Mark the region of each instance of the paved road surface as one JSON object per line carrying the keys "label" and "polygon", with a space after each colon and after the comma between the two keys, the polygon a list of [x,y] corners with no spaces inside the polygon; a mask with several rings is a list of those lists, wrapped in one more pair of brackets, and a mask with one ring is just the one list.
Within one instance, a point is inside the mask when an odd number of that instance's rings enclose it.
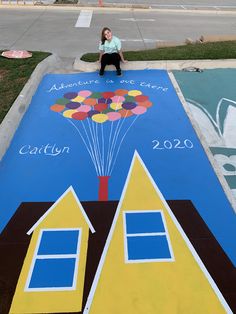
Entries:
{"label": "paved road surface", "polygon": [[81,12],[81,8],[52,8],[48,7],[14,8],[8,8],[4,7],[0,12],[0,49],[21,49],[49,51],[63,57],[75,57],[86,52],[93,52],[97,50],[97,45],[102,27],[106,25],[111,27],[114,33],[122,39],[124,50],[155,48],[157,41],[171,41],[182,42],[187,38],[197,39],[202,35],[234,35],[236,32],[235,13],[223,12],[183,12],[179,13],[175,12],[162,12],[154,10],[110,9],[96,9],[89,11],[92,15],[91,22],[87,28],[75,27],[79,16]]}

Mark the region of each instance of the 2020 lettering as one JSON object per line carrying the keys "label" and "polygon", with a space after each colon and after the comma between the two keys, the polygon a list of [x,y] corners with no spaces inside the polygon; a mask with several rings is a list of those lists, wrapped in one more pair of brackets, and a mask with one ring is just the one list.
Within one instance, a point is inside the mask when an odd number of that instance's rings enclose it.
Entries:
{"label": "2020 lettering", "polygon": [[181,140],[180,139],[164,140],[160,142],[160,141],[155,139],[155,140],[152,141],[153,147],[151,147],[155,150],[159,150],[168,149],[168,150],[175,149],[192,149],[194,146],[191,140],[187,139]]}

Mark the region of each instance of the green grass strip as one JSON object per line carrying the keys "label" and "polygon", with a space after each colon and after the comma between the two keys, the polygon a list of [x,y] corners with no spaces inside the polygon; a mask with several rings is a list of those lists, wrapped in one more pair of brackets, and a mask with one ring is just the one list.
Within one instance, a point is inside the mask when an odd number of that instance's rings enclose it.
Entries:
{"label": "green grass strip", "polygon": [[[8,59],[0,56],[0,123],[1,123],[6,114],[30,77],[37,64],[50,55],[50,53],[44,52],[32,52],[32,57],[25,59]],[[2,51],[0,51],[1,56]]]}
{"label": "green grass strip", "polygon": [[[124,52],[124,56],[126,60],[133,61],[140,61],[163,60],[184,60],[207,59],[213,59],[211,60],[220,59],[232,59],[236,58],[236,41],[227,41],[223,42],[215,42],[203,43],[189,44],[181,46],[171,47],[163,47],[154,49],[138,51],[128,51]],[[82,56],[81,60],[88,62],[93,62],[98,60],[99,53],[87,53]]]}

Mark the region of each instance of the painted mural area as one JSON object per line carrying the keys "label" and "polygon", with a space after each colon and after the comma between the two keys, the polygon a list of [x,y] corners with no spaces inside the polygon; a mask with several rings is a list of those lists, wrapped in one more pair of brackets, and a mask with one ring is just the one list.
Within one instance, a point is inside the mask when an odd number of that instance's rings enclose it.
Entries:
{"label": "painted mural area", "polygon": [[233,194],[236,198],[236,130],[235,122],[236,118],[236,94],[235,85],[236,69],[217,69],[213,70],[206,70],[201,73],[188,73],[175,71],[175,76],[187,102],[196,120],[199,125],[214,156]]}
{"label": "painted mural area", "polygon": [[0,271],[0,313],[82,313],[86,314],[187,313],[236,313],[236,253],[235,249],[236,231],[236,219],[234,211],[229,203],[185,112],[166,71],[150,70],[146,71],[126,71],[121,79],[112,72],[101,78],[95,73],[67,74],[54,74],[46,75],[39,86],[6,154],[0,164],[0,248],[1,252]]}

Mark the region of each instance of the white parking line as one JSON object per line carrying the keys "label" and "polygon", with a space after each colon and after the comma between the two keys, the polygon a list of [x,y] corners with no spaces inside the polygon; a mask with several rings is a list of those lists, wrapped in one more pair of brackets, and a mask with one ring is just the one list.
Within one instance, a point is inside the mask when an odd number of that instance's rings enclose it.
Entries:
{"label": "white parking line", "polygon": [[87,28],[90,27],[93,11],[91,10],[82,10],[81,9],[80,14],[77,21],[75,25],[75,27]]}

